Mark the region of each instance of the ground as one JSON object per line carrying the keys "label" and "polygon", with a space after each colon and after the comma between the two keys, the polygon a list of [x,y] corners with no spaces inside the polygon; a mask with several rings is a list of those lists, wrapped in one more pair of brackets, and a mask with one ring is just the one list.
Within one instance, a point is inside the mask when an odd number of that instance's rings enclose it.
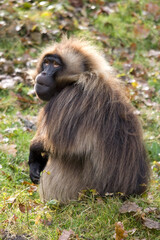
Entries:
{"label": "ground", "polygon": [[[18,240],[29,239],[58,239],[65,240],[69,239],[106,240],[110,239],[159,240],[160,232],[160,123],[160,41],[159,37],[160,23],[160,1],[139,0],[119,1],[90,0],[86,1],[66,0],[60,1],[20,1],[6,0],[0,2],[0,97],[0,209],[0,239],[14,239]],[[29,178],[28,158],[30,142],[35,133],[36,125],[36,116],[43,104],[35,95],[31,79],[27,72],[35,66],[37,57],[43,48],[54,41],[59,41],[62,34],[84,36],[92,40],[104,53],[108,61],[115,69],[117,77],[123,80],[126,87],[126,93],[136,108],[144,129],[144,138],[151,166],[152,176],[149,188],[142,196],[131,197],[125,201],[122,197],[106,194],[106,198],[102,198],[93,190],[81,193],[78,201],[74,201],[67,205],[60,205],[57,201],[53,200],[45,204],[40,201],[36,185],[32,184]]]}

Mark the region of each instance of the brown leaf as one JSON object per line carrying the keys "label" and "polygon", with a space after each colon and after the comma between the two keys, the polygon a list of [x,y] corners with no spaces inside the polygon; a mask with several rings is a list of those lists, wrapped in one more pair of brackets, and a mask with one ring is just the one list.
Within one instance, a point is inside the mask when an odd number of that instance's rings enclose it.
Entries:
{"label": "brown leaf", "polygon": [[137,24],[134,26],[134,32],[135,36],[141,38],[139,39],[143,39],[147,38],[150,32],[150,31],[145,25]]}
{"label": "brown leaf", "polygon": [[32,206],[31,205],[27,205],[27,212],[30,212],[32,208]]}
{"label": "brown leaf", "polygon": [[37,186],[35,185],[31,185],[29,189],[28,190],[29,193],[32,193],[37,191]]}
{"label": "brown leaf", "polygon": [[10,37],[15,35],[16,31],[17,21],[12,21],[12,22],[7,28],[7,35],[11,36]]}
{"label": "brown leaf", "polygon": [[19,208],[22,213],[25,213],[25,205],[20,203],[19,204]]}
{"label": "brown leaf", "polygon": [[77,8],[81,8],[83,5],[83,1],[81,0],[69,0],[70,4],[74,7]]}
{"label": "brown leaf", "polygon": [[8,219],[8,222],[11,223],[15,223],[18,218],[14,213],[13,216]]}
{"label": "brown leaf", "polygon": [[1,174],[7,177],[7,180],[8,178],[11,182],[13,180],[12,177],[3,171],[1,169]]}
{"label": "brown leaf", "polygon": [[144,209],[144,213],[147,213],[145,214],[150,213],[154,213],[158,212],[158,209],[155,207],[149,207]]}
{"label": "brown leaf", "polygon": [[131,42],[130,48],[133,50],[131,51],[135,51],[137,49],[137,45],[134,41],[132,44]]}
{"label": "brown leaf", "polygon": [[41,221],[44,225],[49,226],[51,225],[53,221],[52,216],[48,213],[46,213],[45,218],[46,219],[41,219]]}
{"label": "brown leaf", "polygon": [[131,67],[129,72],[137,78],[141,78],[140,77],[144,78],[147,74],[146,68],[141,64],[131,64]]}
{"label": "brown leaf", "polygon": [[144,226],[150,229],[153,229],[160,230],[160,222],[155,221],[151,219],[147,218],[145,218],[144,216],[143,221]]}
{"label": "brown leaf", "polygon": [[125,202],[124,203],[121,207],[119,211],[121,212],[119,213],[126,213],[133,212],[137,212],[141,210],[141,206],[140,208],[136,203],[127,201]]}
{"label": "brown leaf", "polygon": [[146,11],[154,15],[155,16],[160,15],[160,7],[156,4],[151,2],[147,4],[146,3],[145,9],[146,7]]}
{"label": "brown leaf", "polygon": [[42,37],[40,32],[31,32],[30,35],[31,40],[36,43],[39,44],[41,44],[42,41]]}
{"label": "brown leaf", "polygon": [[35,104],[35,102],[27,98],[23,97],[19,94],[15,95],[17,96],[17,100],[20,102],[24,103]]}
{"label": "brown leaf", "polygon": [[10,75],[10,74],[14,73],[14,67],[12,61],[7,61],[4,66],[4,72],[5,72]]}
{"label": "brown leaf", "polygon": [[51,219],[51,221],[44,219],[40,221],[42,222],[40,223],[42,223],[46,226],[50,226],[51,225],[53,221]]}
{"label": "brown leaf", "polygon": [[103,197],[97,197],[97,203],[100,204],[104,204],[104,202],[102,198]]}
{"label": "brown leaf", "polygon": [[115,240],[122,240],[126,238],[127,238],[128,234],[127,235],[127,231],[124,230],[124,227],[122,222],[116,222],[115,225]]}
{"label": "brown leaf", "polygon": [[69,240],[72,235],[73,237],[74,233],[72,230],[67,231],[69,230],[63,230],[63,231],[61,235],[58,240]]}
{"label": "brown leaf", "polygon": [[27,181],[23,181],[22,184],[25,185],[32,185],[34,184]]}

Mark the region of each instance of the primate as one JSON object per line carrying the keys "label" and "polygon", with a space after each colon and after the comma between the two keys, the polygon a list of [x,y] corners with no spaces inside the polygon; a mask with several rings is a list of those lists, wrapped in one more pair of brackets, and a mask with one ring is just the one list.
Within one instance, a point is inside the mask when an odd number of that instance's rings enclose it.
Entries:
{"label": "primate", "polygon": [[[136,194],[140,194],[145,191],[149,180],[149,168],[143,141],[141,125],[135,113],[135,110],[125,95],[124,89],[122,83],[115,77],[111,67],[105,59],[95,47],[91,46],[90,42],[80,39],[64,37],[60,43],[56,43],[44,51],[38,61],[37,67],[33,75],[35,82],[35,91],[39,98],[47,102],[39,114],[38,125],[37,132],[31,143],[29,161],[31,180],[35,183],[40,183],[40,191],[41,199],[45,201],[56,199],[64,203],[77,198],[80,191],[86,189],[96,189],[99,194],[104,195],[108,192],[113,193],[121,192],[125,195]],[[40,176],[40,171],[43,171],[41,177]]]}

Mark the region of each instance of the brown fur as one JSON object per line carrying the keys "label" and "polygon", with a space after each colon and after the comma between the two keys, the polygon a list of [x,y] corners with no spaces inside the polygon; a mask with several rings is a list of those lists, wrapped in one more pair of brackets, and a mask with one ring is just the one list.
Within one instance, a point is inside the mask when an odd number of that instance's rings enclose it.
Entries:
{"label": "brown fur", "polygon": [[55,53],[60,55],[66,67],[57,77],[57,81],[68,83],[70,79],[76,83],[68,86],[67,86],[56,96],[51,99],[42,110],[39,116],[38,127],[36,135],[32,141],[32,145],[39,142],[43,144],[44,148],[49,154],[49,160],[40,180],[40,190],[41,198],[45,201],[52,199],[56,199],[65,202],[77,198],[79,192],[84,189],[96,189],[100,194],[121,192],[127,195],[134,194],[139,194],[145,191],[149,178],[149,168],[146,159],[146,154],[143,143],[141,126],[135,114],[135,110],[128,100],[125,96],[121,82],[115,78],[112,69],[98,51],[87,42],[79,39],[68,39],[64,38],[61,43],[57,43],[52,47],[48,48],[41,56],[37,66],[35,77],[41,70],[41,62],[45,55]]}

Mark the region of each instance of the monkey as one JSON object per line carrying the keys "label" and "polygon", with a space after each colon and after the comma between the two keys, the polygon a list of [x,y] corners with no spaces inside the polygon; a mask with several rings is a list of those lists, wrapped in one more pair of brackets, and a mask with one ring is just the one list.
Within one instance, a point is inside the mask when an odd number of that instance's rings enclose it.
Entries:
{"label": "monkey", "polygon": [[63,37],[60,43],[55,43],[43,51],[38,61],[36,69],[33,74],[35,81],[35,91],[38,97],[46,103],[39,113],[36,133],[31,142],[29,158],[30,176],[33,183],[39,184],[39,190],[41,199],[45,202],[54,199],[64,203],[77,199],[80,192],[86,189],[95,189],[102,197],[107,193],[121,193],[126,196],[143,193],[148,187],[150,176],[150,168],[143,138],[142,127],[140,121],[135,113],[135,109],[126,95],[124,85],[120,80],[116,78],[113,68],[109,64],[101,52],[92,44],[88,41],[81,38],[70,37],[72,38]]}

